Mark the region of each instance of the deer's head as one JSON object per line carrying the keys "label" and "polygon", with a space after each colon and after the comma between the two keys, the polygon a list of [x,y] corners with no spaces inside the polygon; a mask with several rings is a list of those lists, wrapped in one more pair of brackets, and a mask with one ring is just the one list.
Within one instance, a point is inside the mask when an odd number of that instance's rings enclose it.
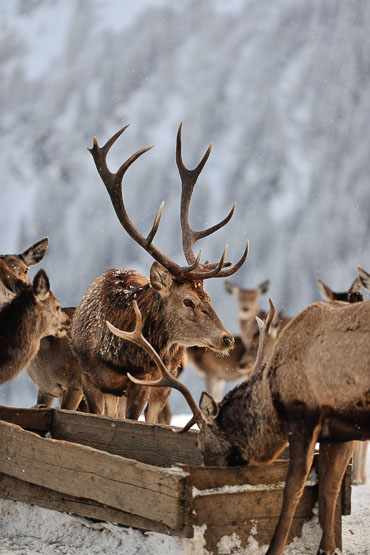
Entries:
{"label": "deer's head", "polygon": [[153,241],[159,225],[164,203],[160,206],[149,234],[145,238],[135,227],[127,214],[122,194],[122,179],[130,165],[144,153],[151,149],[154,145],[139,150],[123,163],[115,174],[108,169],[106,158],[111,147],[128,126],[123,127],[100,148],[94,136],[93,147],[89,150],[92,155],[98,172],[107,190],[118,219],[125,230],[136,242],[150,254],[155,261],[150,269],[150,284],[165,302],[162,306],[166,314],[166,322],[171,322],[171,342],[184,346],[198,345],[220,351],[229,350],[233,345],[233,337],[223,326],[212,307],[210,298],[203,288],[203,280],[215,277],[228,277],[235,273],[243,264],[248,254],[248,242],[242,256],[238,263],[231,267],[231,263],[225,261],[227,250],[227,245],[218,263],[201,262],[201,249],[197,256],[194,251],[195,242],[210,235],[225,225],[231,218],[235,209],[235,204],[225,219],[208,229],[196,231],[191,228],[189,222],[189,207],[194,187],[211,151],[211,145],[196,168],[190,170],[183,163],[181,151],[182,147],[181,132],[181,123],[177,133],[176,160],[182,184],[180,215],[183,249],[187,265],[180,266],[154,246]]}

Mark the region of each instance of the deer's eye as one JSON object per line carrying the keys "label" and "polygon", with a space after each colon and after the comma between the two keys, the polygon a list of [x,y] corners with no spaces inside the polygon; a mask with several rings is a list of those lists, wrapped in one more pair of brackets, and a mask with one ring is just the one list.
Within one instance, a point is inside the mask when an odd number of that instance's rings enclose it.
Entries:
{"label": "deer's eye", "polygon": [[195,306],[192,300],[190,299],[184,299],[183,304],[187,307],[195,308],[193,307]]}

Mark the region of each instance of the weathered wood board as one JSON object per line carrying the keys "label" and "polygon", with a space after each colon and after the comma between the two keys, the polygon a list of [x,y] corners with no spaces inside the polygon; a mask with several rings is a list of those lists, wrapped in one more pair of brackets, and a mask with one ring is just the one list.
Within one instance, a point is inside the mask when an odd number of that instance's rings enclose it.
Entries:
{"label": "weathered wood board", "polygon": [[[283,459],[267,466],[225,468],[203,467],[196,445],[197,431],[192,431],[179,435],[168,426],[152,425],[54,409],[49,410],[0,408],[0,497],[21,501],[100,520],[105,520],[144,530],[150,530],[182,537],[193,537],[195,527],[206,525],[204,535],[208,552],[218,555],[220,538],[236,533],[242,546],[246,546],[251,535],[260,545],[268,544],[276,526],[282,503],[284,483],[289,462]],[[298,506],[291,529],[290,538],[300,535],[304,523],[311,518],[318,495],[318,485],[307,485]],[[336,512],[336,526],[337,544],[341,546],[341,514],[348,514],[350,510],[350,472],[347,472]]]}
{"label": "weathered wood board", "polygon": [[18,426],[0,421],[0,471],[5,474],[41,486],[81,498],[90,498],[114,508],[163,523],[172,528],[180,528],[184,522],[184,512],[180,500],[186,497],[187,477],[184,471],[180,474],[167,469],[160,468],[77,444],[51,439],[43,438],[32,432],[26,431]]}

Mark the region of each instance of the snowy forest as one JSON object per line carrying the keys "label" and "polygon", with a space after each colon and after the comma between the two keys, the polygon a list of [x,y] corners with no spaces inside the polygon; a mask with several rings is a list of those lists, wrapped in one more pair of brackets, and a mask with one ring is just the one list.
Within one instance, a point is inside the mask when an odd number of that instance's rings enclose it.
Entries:
{"label": "snowy forest", "polygon": [[[129,214],[140,231],[147,234],[162,199],[166,203],[155,244],[178,263],[183,264],[179,215],[181,185],[175,161],[175,143],[178,124],[183,121],[183,157],[187,166],[195,167],[212,141],[212,153],[197,185],[190,211],[192,227],[204,228],[224,218],[236,200],[237,206],[233,219],[225,228],[201,243],[204,259],[218,260],[228,242],[228,258],[234,262],[241,256],[247,238],[250,242],[249,259],[233,278],[240,287],[254,287],[265,279],[271,279],[270,295],[279,310],[291,315],[320,298],[315,281],[319,277],[335,290],[346,290],[355,277],[357,264],[370,271],[370,136],[367,115],[370,110],[370,3],[359,0],[275,0],[187,0],[179,3],[168,0],[119,1],[1,0],[0,96],[1,156],[2,175],[0,213],[1,253],[19,252],[46,235],[50,238],[48,252],[41,265],[47,270],[53,291],[65,307],[77,304],[92,280],[108,268],[126,266],[148,275],[151,259],[121,228],[88,150],[95,134],[101,144],[126,123],[132,124],[113,147],[108,161],[113,171],[135,151],[154,142],[156,146],[131,167],[124,178],[124,192]],[[225,292],[222,278],[205,283],[218,313],[229,330],[237,334],[236,304]],[[1,403],[16,403],[15,390],[21,382],[26,392],[32,391],[24,375],[1,390]]]}

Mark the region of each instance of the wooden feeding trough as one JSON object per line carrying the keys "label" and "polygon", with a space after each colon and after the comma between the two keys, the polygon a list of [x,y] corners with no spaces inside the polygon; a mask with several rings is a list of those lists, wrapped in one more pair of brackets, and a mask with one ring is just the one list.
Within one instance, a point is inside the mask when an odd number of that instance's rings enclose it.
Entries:
{"label": "wooden feeding trough", "polygon": [[[261,545],[269,544],[279,516],[288,461],[280,460],[268,466],[221,468],[201,466],[201,456],[195,445],[198,432],[192,430],[179,436],[170,427],[114,419],[56,409],[23,409],[0,407],[0,497],[146,530],[192,539],[198,527],[203,527],[205,548],[209,553],[218,554],[221,537],[237,534],[241,546],[245,546],[250,536]],[[300,536],[303,524],[311,519],[318,494],[318,486],[308,482],[298,506],[289,537]],[[347,470],[336,512],[337,545],[341,547],[341,515],[350,513],[350,471]]]}

